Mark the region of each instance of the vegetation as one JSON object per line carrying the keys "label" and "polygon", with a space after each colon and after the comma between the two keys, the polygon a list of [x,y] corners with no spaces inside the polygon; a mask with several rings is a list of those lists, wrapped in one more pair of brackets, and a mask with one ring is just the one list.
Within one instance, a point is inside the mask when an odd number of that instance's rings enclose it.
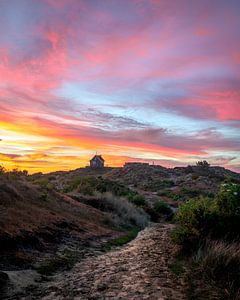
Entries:
{"label": "vegetation", "polygon": [[126,228],[133,227],[138,226],[136,227],[144,228],[147,224],[149,222],[149,218],[147,214],[145,213],[143,209],[137,207],[130,202],[125,198],[120,198],[115,196],[110,193],[107,193],[103,195],[102,202],[112,214],[112,216],[113,224],[117,227]]}
{"label": "vegetation", "polygon": [[38,266],[36,268],[37,272],[41,274],[42,275],[50,276],[57,272],[71,269],[77,261],[79,257],[78,258],[79,254],[77,252],[68,250],[64,252],[64,253],[56,255],[44,261]]}
{"label": "vegetation", "polygon": [[54,187],[53,186],[49,181],[47,177],[41,177],[33,181],[33,183],[38,185],[43,189],[50,190]]}
{"label": "vegetation", "polygon": [[143,187],[145,190],[154,191],[156,192],[162,189],[170,188],[174,186],[174,181],[169,179],[164,179],[160,180],[152,180],[147,182]]}
{"label": "vegetation", "polygon": [[162,190],[158,192],[157,195],[160,196],[166,197],[171,199],[175,201],[179,201],[180,199],[180,201],[183,199],[182,195],[175,193],[171,192],[173,191],[166,190]]}
{"label": "vegetation", "polygon": [[10,171],[9,171],[4,167],[0,165],[0,175],[4,175],[6,177],[11,180],[18,180],[24,177],[28,176],[28,171],[26,170],[20,170],[17,168],[15,168]]}
{"label": "vegetation", "polygon": [[177,214],[176,219],[178,226],[175,232],[175,240],[184,246],[185,242],[189,247],[189,243],[193,245],[200,242],[205,238],[209,236],[216,238],[234,239],[239,238],[240,214],[240,185],[234,184],[223,184],[219,193],[212,199],[206,197],[202,197],[197,200],[188,200],[185,204],[181,205]]}
{"label": "vegetation", "polygon": [[5,173],[6,171],[6,169],[2,166],[0,164],[0,175]]}
{"label": "vegetation", "polygon": [[222,240],[208,240],[204,246],[198,250],[197,254],[194,256],[194,260],[195,268],[204,275],[206,281],[209,280],[213,280],[218,282],[220,286],[224,286],[226,288],[227,294],[230,299],[239,299],[240,295],[240,276],[239,278],[240,270],[240,243],[236,242],[228,243]]}
{"label": "vegetation", "polygon": [[140,230],[140,228],[138,227],[133,227],[132,229],[128,230],[128,232],[124,235],[118,238],[114,239],[110,241],[106,244],[104,245],[104,249],[106,250],[110,250],[112,247],[121,246],[129,242],[135,238]]}
{"label": "vegetation", "polygon": [[[175,261],[171,261],[170,269],[178,276],[188,273],[192,285],[192,296],[197,282],[204,282],[204,287],[208,288],[210,283],[214,287],[219,286],[223,291],[225,299],[239,299],[240,295],[238,288],[240,284],[238,276],[240,269],[240,234],[239,230],[240,220],[240,178],[237,174],[219,167],[214,167],[207,169],[207,163],[201,162],[196,166],[192,166],[190,172],[186,174],[186,168],[179,168],[157,172],[157,167],[144,167],[138,172],[136,168],[129,174],[123,169],[112,170],[117,174],[115,178],[111,173],[106,176],[100,176],[90,170],[84,169],[67,172],[56,172],[45,175],[40,173],[31,175],[17,169],[10,172],[0,167],[1,184],[0,189],[1,206],[8,209],[8,214],[3,214],[1,222],[3,242],[6,232],[11,234],[11,239],[7,243],[10,250],[13,244],[20,245],[19,252],[30,266],[36,253],[45,252],[47,260],[38,259],[38,272],[44,275],[51,275],[56,272],[70,269],[79,259],[78,254],[74,253],[59,252],[53,257],[55,247],[63,237],[67,236],[73,244],[80,238],[84,241],[86,235],[95,238],[105,236],[119,237],[107,243],[104,249],[109,249],[114,246],[120,246],[132,240],[142,228],[148,224],[150,215],[152,221],[158,221],[172,216],[172,210],[168,203],[175,207],[180,206],[175,218],[176,228],[173,234],[174,241],[181,246],[182,251]],[[144,189],[152,192],[146,198],[131,188],[135,185],[140,190]],[[29,255],[29,260],[23,255],[27,248]],[[203,296],[208,300],[212,297]],[[25,263],[22,259],[19,265]],[[198,299],[194,296],[190,299]]]}
{"label": "vegetation", "polygon": [[128,200],[137,206],[144,206],[146,203],[144,196],[137,194],[130,193],[127,198],[128,198]]}
{"label": "vegetation", "polygon": [[222,184],[218,194],[212,199],[205,197],[201,197],[196,200],[190,200],[180,206],[179,210],[176,216],[177,227],[173,234],[173,239],[179,244],[188,252],[189,250],[193,253],[194,261],[196,268],[201,269],[203,275],[209,279],[214,280],[220,285],[224,286],[231,297],[235,297],[240,295],[239,286],[239,279],[237,275],[240,271],[240,242],[239,244],[240,236],[240,185],[234,183]]}
{"label": "vegetation", "polygon": [[205,160],[201,161],[199,161],[195,164],[200,167],[205,167],[206,168],[210,167],[210,164]]}
{"label": "vegetation", "polygon": [[214,194],[210,192],[205,191],[201,189],[191,188],[183,187],[178,191],[174,192],[167,190],[165,190],[159,191],[157,195],[169,198],[175,201],[185,201],[189,199],[190,198],[197,198],[201,196],[209,197],[210,198],[214,197]]}
{"label": "vegetation", "polygon": [[166,214],[167,215],[172,213],[172,211],[169,205],[163,201],[159,200],[159,201],[155,203],[154,208],[155,209],[157,213],[164,214]]}
{"label": "vegetation", "polygon": [[75,176],[65,184],[64,192],[69,192],[76,191],[84,195],[91,196],[97,193],[104,193],[109,192],[118,197],[125,197],[135,204],[140,206],[145,204],[145,199],[140,195],[136,192],[131,190],[125,185],[121,183],[104,178],[100,176],[96,177],[97,176]]}

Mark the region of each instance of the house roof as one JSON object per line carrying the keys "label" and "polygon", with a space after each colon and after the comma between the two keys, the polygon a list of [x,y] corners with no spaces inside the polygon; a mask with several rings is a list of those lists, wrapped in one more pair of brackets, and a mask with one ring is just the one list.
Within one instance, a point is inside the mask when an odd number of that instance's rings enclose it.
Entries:
{"label": "house roof", "polygon": [[101,155],[95,155],[90,161],[97,159],[100,159],[103,163],[104,161],[104,160]]}

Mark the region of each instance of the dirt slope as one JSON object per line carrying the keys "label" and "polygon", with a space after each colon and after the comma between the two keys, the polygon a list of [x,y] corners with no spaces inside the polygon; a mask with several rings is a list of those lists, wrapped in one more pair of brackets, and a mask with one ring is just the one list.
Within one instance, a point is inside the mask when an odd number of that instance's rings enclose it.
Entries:
{"label": "dirt slope", "polygon": [[23,180],[11,180],[2,176],[0,184],[0,249],[1,260],[0,261],[0,270],[7,270],[29,266],[39,254],[35,253],[43,253],[53,251],[61,240],[65,238],[79,239],[79,243],[91,239],[113,235],[114,233],[105,223],[105,214],[97,209],[76,201],[68,196],[62,195],[53,190],[44,191],[39,187]]}

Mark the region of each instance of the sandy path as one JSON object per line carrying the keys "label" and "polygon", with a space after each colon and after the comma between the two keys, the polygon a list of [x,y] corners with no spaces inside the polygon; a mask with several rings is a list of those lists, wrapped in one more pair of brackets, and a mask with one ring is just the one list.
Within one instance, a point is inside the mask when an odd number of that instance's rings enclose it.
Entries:
{"label": "sandy path", "polygon": [[173,226],[169,224],[164,225],[160,224],[154,224],[141,232],[136,239],[120,249],[114,250],[96,257],[90,257],[78,264],[69,272],[56,276],[55,280],[47,285],[40,298],[45,300],[66,299],[134,299],[138,300],[143,299],[174,299],[178,300],[185,299],[183,281],[179,278],[168,268],[172,261],[173,245],[169,236]]}

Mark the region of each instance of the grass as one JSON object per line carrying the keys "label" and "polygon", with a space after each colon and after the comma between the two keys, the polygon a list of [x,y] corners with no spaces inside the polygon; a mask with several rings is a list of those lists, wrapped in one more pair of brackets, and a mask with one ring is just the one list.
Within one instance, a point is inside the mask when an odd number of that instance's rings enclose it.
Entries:
{"label": "grass", "polygon": [[174,262],[169,266],[170,270],[176,275],[178,276],[182,275],[185,271],[185,264],[184,260],[183,260],[176,258]]}
{"label": "grass", "polygon": [[158,213],[163,214],[171,214],[172,212],[172,211],[169,205],[165,202],[161,200],[159,200],[159,201],[155,203],[154,208]]}
{"label": "grass", "polygon": [[145,184],[144,185],[144,189],[149,191],[156,192],[162,189],[170,188],[174,186],[174,181],[167,179],[163,179],[165,180],[153,180],[149,181]]}
{"label": "grass", "polygon": [[183,200],[183,196],[179,194],[173,193],[172,191],[166,190],[162,190],[158,192],[157,195],[159,196],[163,196],[171,199],[175,201],[179,201]]}
{"label": "grass", "polygon": [[131,194],[128,196],[128,200],[137,206],[144,206],[146,203],[145,197],[141,195],[137,194]]}
{"label": "grass", "polygon": [[54,274],[55,272],[59,271],[63,271],[69,269],[73,266],[72,260],[69,259],[69,258],[62,256],[57,256],[44,262],[38,267],[36,268],[37,272],[43,275],[49,276]]}
{"label": "grass", "polygon": [[103,195],[102,194],[104,203],[111,209],[110,211],[112,214],[113,225],[119,228],[132,228],[136,226],[136,227],[145,228],[149,221],[149,216],[145,213],[143,209],[136,206],[123,197],[119,198],[110,193],[107,193]]}
{"label": "grass", "polygon": [[97,193],[104,193],[109,192],[113,194],[114,196],[123,197],[128,197],[132,198],[136,196],[139,196],[138,193],[131,190],[125,185],[105,178],[103,178],[100,176],[94,176],[88,175],[90,176],[76,176],[67,181],[63,190],[66,193],[74,191],[76,191],[84,195],[87,195],[92,196]]}
{"label": "grass", "polygon": [[118,238],[114,239],[110,241],[106,244],[104,246],[104,250],[108,251],[112,249],[112,247],[123,246],[125,244],[126,244],[135,238],[140,230],[140,228],[139,227],[135,227],[129,230],[128,230],[126,234]]}
{"label": "grass", "polygon": [[230,299],[239,299],[240,295],[240,280],[239,276],[240,272],[240,243],[236,242],[228,243],[222,240],[217,240],[213,241],[209,240],[203,248],[200,248],[194,258],[194,262],[207,281],[212,280],[216,282],[221,287],[225,287],[226,296],[230,297]]}
{"label": "grass", "polygon": [[36,268],[37,272],[41,274],[41,275],[50,276],[57,272],[63,271],[65,270],[69,270],[72,268],[79,258],[79,256],[77,252],[67,250],[69,251],[66,251],[60,255],[60,254],[48,259],[43,262],[37,267]]}

